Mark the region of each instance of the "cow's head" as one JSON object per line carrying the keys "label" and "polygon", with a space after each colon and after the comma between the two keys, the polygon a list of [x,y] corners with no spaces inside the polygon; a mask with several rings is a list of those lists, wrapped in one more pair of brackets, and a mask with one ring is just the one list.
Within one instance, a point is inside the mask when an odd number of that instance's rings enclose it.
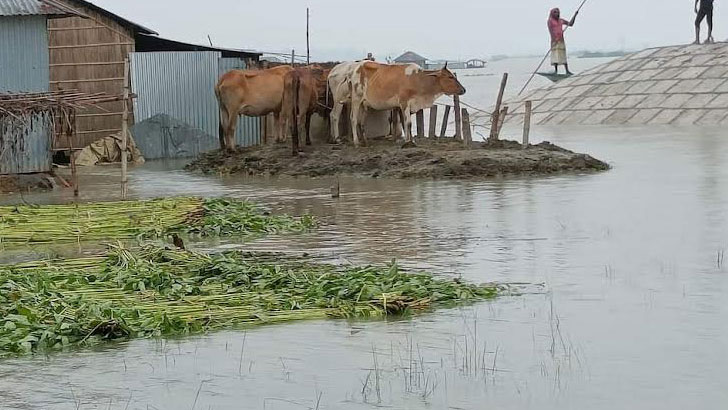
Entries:
{"label": "cow's head", "polygon": [[466,90],[458,80],[454,74],[447,68],[447,62],[443,68],[430,73],[429,75],[436,77],[439,86],[444,94],[449,95],[461,95],[465,94]]}

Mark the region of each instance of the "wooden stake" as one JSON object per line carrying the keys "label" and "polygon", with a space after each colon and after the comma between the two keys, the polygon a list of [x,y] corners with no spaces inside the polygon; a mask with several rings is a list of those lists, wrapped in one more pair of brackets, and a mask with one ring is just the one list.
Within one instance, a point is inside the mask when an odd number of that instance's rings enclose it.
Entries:
{"label": "wooden stake", "polygon": [[437,119],[438,107],[437,105],[433,105],[430,109],[429,124],[429,128],[428,137],[432,139],[436,138],[436,125]]}
{"label": "wooden stake", "polygon": [[465,147],[470,146],[472,139],[472,134],[470,121],[469,114],[466,108],[462,108],[462,116],[463,136],[463,140]]}
{"label": "wooden stake", "polygon": [[295,62],[295,50],[296,49],[292,50],[291,55],[291,66],[294,66]]}
{"label": "wooden stake", "polygon": [[445,108],[441,130],[440,137],[445,139],[446,135],[447,129],[451,107],[452,106],[446,105]]}
{"label": "wooden stake", "polygon": [[124,75],[123,98],[123,104],[121,140],[121,197],[123,201],[127,198],[128,185],[127,165],[128,159],[127,155],[128,141],[128,115],[129,85],[129,59],[126,57],[124,64]]}
{"label": "wooden stake", "polygon": [[496,140],[498,139],[498,135],[500,131],[499,120],[500,122],[500,114],[504,91],[506,87],[508,78],[508,73],[504,73],[502,79],[497,99],[496,104],[492,118],[492,122],[490,135],[489,139]]}
{"label": "wooden stake", "polygon": [[310,45],[309,32],[309,28],[310,12],[308,7],[307,9],[306,30],[306,34],[307,54],[307,65],[310,65]]}
{"label": "wooden stake", "polygon": [[425,134],[424,127],[424,110],[420,110],[416,112],[416,120],[417,132],[416,137],[419,138],[424,138]]}
{"label": "wooden stake", "polygon": [[532,111],[532,100],[525,101],[524,127],[523,130],[523,135],[522,148],[525,149],[529,146],[530,130]]}
{"label": "wooden stake", "polygon": [[455,128],[455,139],[459,141],[462,137],[462,129],[461,114],[460,101],[459,96],[455,95],[453,99],[454,100],[454,104]]}
{"label": "wooden stake", "polygon": [[509,110],[509,106],[504,106],[501,110],[498,121],[497,134],[496,132],[495,140],[498,140],[504,123]]}
{"label": "wooden stake", "polygon": [[70,157],[72,178],[72,182],[74,190],[74,197],[79,197],[79,185],[78,176],[75,158],[75,153],[73,141],[76,137],[75,132],[76,128],[75,119],[75,113],[69,115],[68,122],[69,129],[67,134],[68,138]]}

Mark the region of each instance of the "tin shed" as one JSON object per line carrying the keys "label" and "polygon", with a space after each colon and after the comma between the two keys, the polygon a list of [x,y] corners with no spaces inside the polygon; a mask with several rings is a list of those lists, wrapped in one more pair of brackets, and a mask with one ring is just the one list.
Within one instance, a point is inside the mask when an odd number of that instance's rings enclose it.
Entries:
{"label": "tin shed", "polygon": [[[44,92],[49,90],[49,64],[47,19],[67,16],[72,13],[54,1],[44,0],[0,0],[0,93],[13,93]],[[45,172],[51,171],[52,148],[49,119],[43,116],[34,116],[26,123],[19,125],[10,118],[0,118],[0,175]]]}

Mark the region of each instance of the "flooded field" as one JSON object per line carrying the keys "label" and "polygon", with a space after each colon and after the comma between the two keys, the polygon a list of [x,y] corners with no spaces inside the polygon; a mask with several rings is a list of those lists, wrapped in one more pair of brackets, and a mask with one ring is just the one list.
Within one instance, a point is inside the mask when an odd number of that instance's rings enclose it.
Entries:
{"label": "flooded field", "polygon": [[[477,282],[493,281],[544,284],[545,288],[526,286],[526,295],[501,298],[469,308],[442,311],[410,320],[366,323],[339,321],[306,322],[176,340],[141,340],[92,351],[0,361],[0,397],[4,408],[33,409],[197,409],[414,408],[617,408],[715,408],[726,402],[728,328],[726,324],[728,275],[722,256],[728,247],[728,143],[719,132],[671,129],[580,129],[556,136],[542,129],[542,135],[567,147],[588,152],[609,160],[615,169],[601,174],[496,180],[485,182],[421,182],[390,180],[344,179],[341,198],[333,201],[328,193],[331,180],[208,178],[165,169],[182,164],[149,164],[131,174],[131,193],[136,197],[183,194],[224,195],[254,199],[290,213],[312,212],[327,222],[320,231],[291,238],[271,238],[244,245],[210,243],[197,245],[206,249],[236,247],[293,252],[311,251],[345,261],[385,262],[398,257],[403,263]],[[106,184],[117,170],[99,167],[83,178],[83,199],[110,199],[116,195],[116,186]],[[64,194],[25,196],[26,201],[64,202]]]}
{"label": "flooded field", "polygon": [[[301,322],[173,340],[138,340],[90,350],[0,361],[0,408],[17,409],[356,409],[500,409],[720,408],[728,402],[728,323],[728,267],[723,259],[728,246],[728,143],[722,130],[655,128],[619,128],[537,129],[535,143],[543,139],[608,161],[614,169],[597,174],[497,179],[479,182],[431,181],[343,178],[341,199],[330,198],[331,179],[274,179],[205,177],[180,171],[185,162],[149,163],[130,172],[130,193],[136,199],[172,195],[228,196],[251,199],[292,214],[313,213],[325,223],[318,231],[291,237],[272,237],[245,244],[227,241],[196,243],[194,247],[205,250],[234,248],[320,254],[338,261],[385,263],[396,257],[402,264],[475,282],[525,283],[522,293],[460,309],[444,310],[411,319],[367,322],[329,321]],[[86,169],[81,181],[82,200],[118,199],[117,168],[101,167]],[[29,203],[69,202],[70,191],[22,196]],[[78,246],[48,249],[51,253],[77,254]],[[23,254],[3,252],[2,262],[24,258]],[[1,203],[18,203],[20,196],[3,197]]]}

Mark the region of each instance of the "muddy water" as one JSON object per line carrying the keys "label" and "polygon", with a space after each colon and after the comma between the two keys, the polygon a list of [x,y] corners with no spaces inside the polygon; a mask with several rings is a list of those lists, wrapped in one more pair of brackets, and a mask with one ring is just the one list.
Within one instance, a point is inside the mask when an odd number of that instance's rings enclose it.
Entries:
{"label": "muddy water", "polygon": [[[131,194],[136,197],[185,194],[234,196],[258,200],[284,212],[313,212],[327,223],[320,231],[291,238],[272,238],[243,245],[203,243],[200,248],[238,247],[296,252],[310,250],[339,260],[385,262],[396,257],[406,264],[478,281],[545,283],[545,290],[403,320],[368,322],[326,321],[304,322],[174,340],[137,340],[97,350],[0,361],[0,409],[337,409],[341,408],[452,409],[509,408],[515,409],[722,408],[728,401],[728,296],[728,267],[720,259],[728,244],[728,142],[719,130],[641,129],[584,129],[567,131],[539,130],[539,134],[569,148],[586,151],[615,165],[612,171],[599,174],[492,180],[483,182],[427,182],[344,179],[342,198],[333,201],[328,194],[330,180],[273,180],[201,177],[170,170],[181,164],[148,164],[131,172]],[[112,168],[94,168],[82,179],[84,199],[112,199],[117,193]],[[25,196],[28,201],[63,202],[66,194]]]}

